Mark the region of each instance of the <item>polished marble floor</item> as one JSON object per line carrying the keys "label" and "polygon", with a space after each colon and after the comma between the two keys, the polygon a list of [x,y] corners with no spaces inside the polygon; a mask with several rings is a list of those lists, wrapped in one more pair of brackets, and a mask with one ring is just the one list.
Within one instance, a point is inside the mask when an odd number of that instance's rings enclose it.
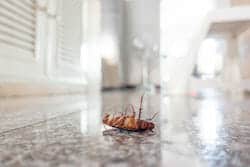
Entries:
{"label": "polished marble floor", "polygon": [[43,167],[50,166],[116,166],[120,167],[133,166],[148,166],[152,167],[161,166],[181,167],[185,166],[196,167],[245,167],[250,166],[250,100],[246,97],[236,98],[233,96],[225,95],[218,93],[205,93],[201,94],[193,93],[192,96],[176,96],[170,97],[159,94],[151,95],[145,95],[143,110],[143,118],[150,118],[155,112],[159,113],[155,119],[156,127],[153,132],[135,133],[118,130],[104,127],[101,120],[104,113],[109,112],[118,112],[123,110],[130,103],[134,104],[138,108],[141,93],[136,91],[112,91],[114,92],[96,93],[91,93],[88,95],[77,95],[42,97],[12,97],[0,99],[0,166],[22,166],[39,166]]}

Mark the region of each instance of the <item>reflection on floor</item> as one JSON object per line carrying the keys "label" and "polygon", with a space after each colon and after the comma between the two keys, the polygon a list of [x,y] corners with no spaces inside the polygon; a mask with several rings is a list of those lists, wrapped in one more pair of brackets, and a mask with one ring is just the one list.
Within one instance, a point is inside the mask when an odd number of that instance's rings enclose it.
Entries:
{"label": "reflection on floor", "polygon": [[227,166],[248,166],[250,162],[250,103],[249,99],[237,100],[218,94],[215,96],[202,96],[184,97],[180,96],[172,97],[166,97],[159,94],[153,95],[146,95],[143,108],[143,117],[148,118],[158,111],[159,113],[155,120],[157,126],[154,132],[135,133],[110,129],[105,129],[101,122],[102,115],[106,112],[117,112],[122,111],[128,103],[136,104],[138,109],[140,93],[136,92],[124,91],[122,92],[117,91],[113,92],[106,92],[102,94],[93,94],[85,96],[36,97],[18,98],[0,98],[0,166],[120,166],[212,166],[222,167]]}

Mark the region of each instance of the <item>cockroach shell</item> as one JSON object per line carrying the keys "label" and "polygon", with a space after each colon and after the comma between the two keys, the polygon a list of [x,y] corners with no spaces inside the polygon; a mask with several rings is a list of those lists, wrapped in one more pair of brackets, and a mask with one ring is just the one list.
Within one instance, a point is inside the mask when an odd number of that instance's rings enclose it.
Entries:
{"label": "cockroach shell", "polygon": [[125,116],[120,116],[122,117],[118,118],[114,125],[116,127],[121,127],[123,125],[124,121],[126,118]]}
{"label": "cockroach shell", "polygon": [[131,116],[131,117],[126,118],[124,122],[124,128],[127,129],[132,129],[130,130],[138,129],[138,127],[137,122],[135,118]]}
{"label": "cockroach shell", "polygon": [[154,123],[147,121],[141,120],[139,123],[140,127],[138,127],[142,130],[153,130],[155,126],[154,127]]}
{"label": "cockroach shell", "polygon": [[151,130],[155,128],[154,123],[147,121],[143,120],[139,120],[137,119],[133,116],[122,116],[114,117],[108,114],[104,116],[103,123],[109,126],[130,131],[138,131]]}

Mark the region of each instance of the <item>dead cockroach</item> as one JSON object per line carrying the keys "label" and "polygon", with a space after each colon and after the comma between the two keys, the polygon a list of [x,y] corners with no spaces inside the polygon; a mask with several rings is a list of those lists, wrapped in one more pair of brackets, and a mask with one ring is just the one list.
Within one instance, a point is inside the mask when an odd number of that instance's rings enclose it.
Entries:
{"label": "dead cockroach", "polygon": [[[119,116],[113,116],[109,114],[105,114],[104,118],[103,119],[103,123],[109,126],[120,129],[124,130],[133,131],[140,131],[151,130],[151,131],[154,129],[155,125],[153,122],[151,122],[156,115],[157,113],[150,119],[145,120],[141,120],[142,104],[143,100],[143,96],[141,96],[139,112],[138,118],[136,118],[136,115],[134,107],[132,104],[129,105],[125,111],[125,113],[123,113]],[[132,114],[128,115],[127,116],[127,111],[130,109],[132,109]]]}

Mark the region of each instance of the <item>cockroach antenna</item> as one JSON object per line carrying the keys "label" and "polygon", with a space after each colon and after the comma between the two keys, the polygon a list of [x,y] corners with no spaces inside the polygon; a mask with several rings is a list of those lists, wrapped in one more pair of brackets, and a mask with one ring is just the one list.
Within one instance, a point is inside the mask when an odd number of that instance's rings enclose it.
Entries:
{"label": "cockroach antenna", "polygon": [[140,99],[140,103],[139,112],[138,120],[142,119],[141,118],[142,106],[144,95],[145,94],[143,94]]}

